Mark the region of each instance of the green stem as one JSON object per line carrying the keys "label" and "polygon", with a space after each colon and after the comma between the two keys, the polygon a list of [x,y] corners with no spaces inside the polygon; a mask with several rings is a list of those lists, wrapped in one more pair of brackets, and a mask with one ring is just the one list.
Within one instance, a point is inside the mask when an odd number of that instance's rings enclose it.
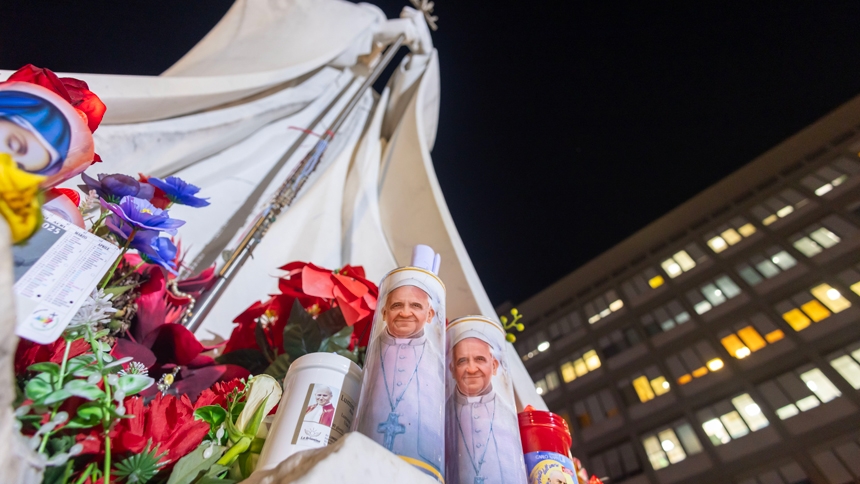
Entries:
{"label": "green stem", "polygon": [[136,265],[131,269],[125,273],[120,276],[119,281],[121,281],[128,277],[146,263],[145,261],[142,261]]}
{"label": "green stem", "polygon": [[91,226],[90,231],[91,233],[95,233],[101,226],[101,224],[107,216],[109,212],[109,211],[102,209],[99,217],[97,221]]}
{"label": "green stem", "polygon": [[136,234],[137,230],[135,227],[130,234],[123,247],[120,255],[116,259],[100,285],[99,289],[104,289],[110,281],[113,275],[123,258],[125,254],[128,250],[133,239]]}
{"label": "green stem", "polygon": [[106,406],[105,419],[103,425],[105,433],[105,450],[104,473],[104,480],[105,484],[110,484],[111,454],[111,441],[109,433],[112,419],[110,410],[111,404],[111,388],[105,375],[104,379],[105,393],[105,408]]}
{"label": "green stem", "polygon": [[83,472],[79,478],[75,483],[76,484],[83,484],[93,471],[95,467],[95,463],[90,463],[92,464],[88,465],[84,472]]}
{"label": "green stem", "polygon": [[61,484],[67,484],[73,472],[73,468],[72,468],[74,461],[70,459],[67,463],[64,471],[62,479]]}
{"label": "green stem", "polygon": [[[67,340],[64,340],[65,346],[63,358],[61,364],[61,368],[59,376],[58,388],[63,388],[66,368],[70,352],[71,342]],[[38,452],[43,453],[46,447],[47,442],[49,438],[54,432],[48,432],[43,435]],[[53,407],[51,415],[52,420],[56,415],[62,402],[58,402]]]}

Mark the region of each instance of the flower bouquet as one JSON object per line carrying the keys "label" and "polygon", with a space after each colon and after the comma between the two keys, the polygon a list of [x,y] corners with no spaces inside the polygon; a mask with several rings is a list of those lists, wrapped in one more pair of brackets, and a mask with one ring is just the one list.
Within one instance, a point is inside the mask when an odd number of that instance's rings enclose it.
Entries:
{"label": "flower bouquet", "polygon": [[[65,218],[120,248],[120,254],[57,341],[44,345],[21,339],[14,356],[15,391],[14,412],[18,440],[35,456],[44,483],[101,483],[120,482],[183,484],[241,481],[253,471],[267,433],[266,420],[281,399],[281,382],[292,360],[313,351],[335,352],[361,363],[378,294],[377,286],[365,279],[363,268],[348,266],[332,271],[299,261],[280,267],[286,274],[277,281],[281,292],[251,306],[235,319],[236,326],[229,340],[213,347],[204,345],[182,324],[196,300],[214,281],[214,267],[188,277],[177,232],[185,223],[169,215],[174,204],[203,208],[208,205],[199,188],[175,177],[160,178],[119,174],[81,175],[80,191],[49,186],[81,172],[67,169],[62,159],[56,172],[40,174],[18,154],[0,151],[0,212],[11,226],[14,243],[24,242],[40,225],[42,200],[61,200]],[[79,112],[90,137],[104,114],[104,106],[82,81],[58,78],[50,71],[27,65],[9,79],[50,90]],[[86,165],[100,161],[92,150]],[[0,124],[4,119],[0,102]]]}

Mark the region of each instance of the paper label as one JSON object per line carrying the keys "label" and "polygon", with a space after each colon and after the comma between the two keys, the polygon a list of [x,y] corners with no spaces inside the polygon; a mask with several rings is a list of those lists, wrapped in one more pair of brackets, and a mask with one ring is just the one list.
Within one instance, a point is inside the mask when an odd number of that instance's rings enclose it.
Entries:
{"label": "paper label", "polygon": [[556,484],[560,483],[569,484],[577,484],[574,465],[568,456],[552,452],[544,451],[526,453],[524,457],[528,478],[528,484]]}
{"label": "paper label", "polygon": [[307,394],[304,402],[302,416],[296,425],[296,429],[291,443],[304,448],[316,448],[323,447],[338,441],[349,429],[354,418],[355,402],[339,388],[323,384],[314,384],[309,386]]}
{"label": "paper label", "polygon": [[13,246],[17,323],[16,334],[20,337],[42,344],[50,344],[58,339],[76,313],[119,255],[120,249],[111,243],[86,231],[47,211],[43,211],[44,220],[41,228],[23,244]]}

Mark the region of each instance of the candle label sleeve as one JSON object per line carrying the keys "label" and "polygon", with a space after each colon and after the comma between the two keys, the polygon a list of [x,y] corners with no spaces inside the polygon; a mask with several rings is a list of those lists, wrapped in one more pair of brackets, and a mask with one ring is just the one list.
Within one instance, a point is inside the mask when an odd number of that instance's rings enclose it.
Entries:
{"label": "candle label sleeve", "polygon": [[331,385],[317,383],[309,385],[303,406],[304,410],[296,424],[292,444],[310,449],[323,447],[338,441],[348,430],[351,426],[355,410],[355,402],[339,388]]}
{"label": "candle label sleeve", "polygon": [[527,473],[528,473],[528,484],[545,484],[550,483],[555,484],[561,482],[568,484],[577,484],[578,481],[575,474],[574,464],[568,456],[552,452],[545,451],[529,452],[524,455]]}

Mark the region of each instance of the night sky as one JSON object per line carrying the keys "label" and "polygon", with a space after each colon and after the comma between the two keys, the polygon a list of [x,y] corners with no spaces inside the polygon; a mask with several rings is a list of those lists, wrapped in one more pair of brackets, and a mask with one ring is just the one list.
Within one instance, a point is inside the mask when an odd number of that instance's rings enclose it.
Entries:
{"label": "night sky", "polygon": [[[433,159],[452,216],[493,303],[522,301],[609,248],[856,95],[860,93],[860,1],[801,2],[620,2],[588,1],[542,2],[483,2],[467,0],[437,0],[439,30],[432,35],[441,60],[442,96],[440,123]],[[60,71],[155,75],[166,69],[195,44],[227,11],[232,0],[80,2],[42,1],[0,3],[0,68],[14,69],[28,62]],[[406,1],[374,1],[392,18]]]}

